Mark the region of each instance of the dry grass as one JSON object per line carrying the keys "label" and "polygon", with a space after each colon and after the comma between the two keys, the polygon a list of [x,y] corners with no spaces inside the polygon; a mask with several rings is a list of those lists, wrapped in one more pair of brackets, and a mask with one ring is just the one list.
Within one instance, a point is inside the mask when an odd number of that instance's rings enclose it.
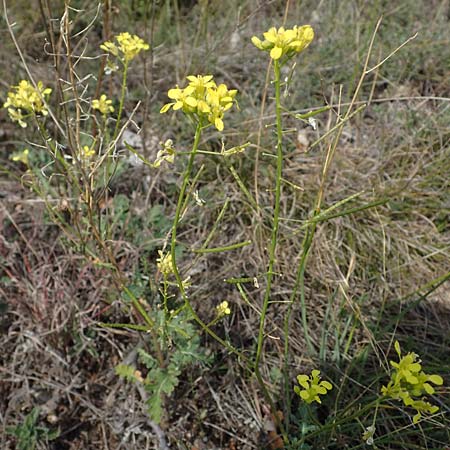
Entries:
{"label": "dry grass", "polygon": [[[326,184],[325,207],[361,192],[345,209],[357,207],[378,199],[389,199],[386,204],[319,223],[307,268],[306,294],[310,331],[330,378],[340,385],[337,409],[365,392],[374,393],[372,386],[385,359],[394,335],[450,382],[449,326],[450,310],[448,287],[432,283],[450,271],[449,195],[450,151],[449,32],[448,1],[344,2],[292,2],[287,23],[312,23],[318,39],[298,63],[286,106],[297,111],[323,105],[324,100],[338,107],[350,99],[375,22],[382,11],[385,17],[374,54],[374,64],[418,30],[420,36],[367,79],[360,101],[371,100],[364,112],[346,126]],[[131,111],[137,99],[145,100],[137,121],[143,129],[143,153],[152,160],[157,142],[171,136],[180,149],[190,145],[191,131],[178,116],[160,118],[158,112],[167,90],[189,73],[211,73],[240,90],[240,110],[231,117],[224,136],[228,147],[250,141],[254,145],[233,160],[233,166],[258,203],[256,212],[222,158],[199,156],[196,167],[204,166],[196,186],[206,205],[190,207],[179,230],[180,245],[185,249],[180,259],[182,272],[191,275],[193,306],[207,322],[216,304],[227,298],[234,312],[217,332],[238,348],[255,349],[271,225],[273,173],[271,154],[273,114],[270,85],[265,87],[266,61],[251,48],[249,37],[282,20],[281,1],[249,1],[212,2],[202,11],[201,2],[176,8],[169,1],[153,14],[141,6],[136,17],[122,3],[113,19],[114,30],[129,29],[153,37],[153,54],[131,75],[127,111]],[[99,328],[98,321],[136,321],[122,307],[106,270],[92,265],[68,248],[32,193],[22,189],[18,180],[5,175],[0,184],[0,296],[0,427],[18,425],[33,406],[41,407],[41,424],[62,429],[56,443],[41,444],[41,449],[113,449],[158,448],[157,433],[146,418],[142,393],[116,378],[113,367],[124,360],[134,361],[136,346],[148,345],[135,333]],[[238,361],[205,336],[204,345],[215,357],[209,369],[199,364],[185,375],[173,398],[167,402],[168,418],[161,428],[174,449],[265,449],[270,415],[254,378]],[[298,132],[310,143],[334,125],[337,110],[321,115],[317,132],[288,118],[285,125],[296,130],[286,135],[285,179],[301,188],[283,185],[281,235],[271,307],[269,311],[263,373],[271,388],[276,391],[283,362],[283,317],[295,278],[303,234],[299,227],[312,210],[328,140],[306,153]],[[114,203],[118,217],[114,235],[116,254],[125,274],[135,282],[155,270],[156,249],[163,246],[175,208],[178,173],[166,168],[156,171],[126,164],[112,186],[112,198],[127,198],[127,208]],[[48,72],[49,59],[42,56],[44,34],[38,14],[15,5],[9,11],[18,25],[19,42],[37,78],[52,80]],[[294,309],[290,333],[292,377],[311,368],[314,362],[308,358],[298,309]],[[251,239],[253,246],[192,260],[189,249],[201,247],[226,199],[230,203],[209,246],[216,247]],[[447,432],[424,431],[411,438],[397,435],[378,448],[441,448]],[[23,71],[9,43],[0,49],[3,92]],[[2,133],[0,137],[1,163],[21,177],[8,156],[21,139],[2,114]],[[359,431],[345,431],[325,448],[357,448]],[[227,277],[257,277],[259,285],[243,284],[248,304]],[[220,136],[210,132],[201,144],[202,149],[220,150]],[[444,394],[438,398],[447,427],[450,404]],[[2,432],[0,448],[14,449],[12,439]],[[380,435],[393,428],[386,417],[380,421]],[[267,95],[267,107],[260,116],[261,93]],[[95,8],[80,1],[91,17]],[[91,44],[94,49],[99,39],[94,30]],[[143,18],[154,20],[154,32]],[[1,22],[1,34],[7,39],[5,24]]]}

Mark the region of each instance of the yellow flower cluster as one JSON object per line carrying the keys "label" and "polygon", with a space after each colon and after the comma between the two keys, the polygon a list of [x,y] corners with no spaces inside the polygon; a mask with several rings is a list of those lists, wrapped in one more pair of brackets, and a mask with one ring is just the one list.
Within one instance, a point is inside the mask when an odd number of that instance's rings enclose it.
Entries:
{"label": "yellow flower cluster", "polygon": [[127,63],[133,59],[142,51],[148,50],[151,47],[144,40],[140,38],[136,35],[132,35],[127,32],[123,32],[115,37],[117,44],[113,42],[109,41],[104,42],[100,47],[100,48],[122,60],[125,63]]}
{"label": "yellow flower cluster", "polygon": [[422,367],[416,354],[411,352],[402,357],[401,354],[400,344],[396,341],[394,346],[399,357],[399,362],[389,361],[393,368],[394,366],[394,371],[388,384],[381,389],[382,394],[396,400],[402,400],[405,406],[409,406],[417,411],[413,418],[413,423],[417,423],[420,419],[423,413],[433,414],[439,410],[438,406],[433,405],[422,398],[424,394],[432,394],[436,391],[430,383],[437,385],[442,385],[443,381],[442,377],[438,375],[429,375],[422,371]]}
{"label": "yellow flower cluster", "polygon": [[27,81],[23,79],[17,86],[13,86],[3,107],[8,109],[9,116],[14,121],[18,122],[21,127],[25,128],[28,124],[24,120],[32,114],[38,114],[47,115],[48,111],[44,101],[45,101],[52,91],[52,88],[44,88],[43,83],[39,81],[36,88]]}
{"label": "yellow flower cluster", "polygon": [[175,101],[165,104],[161,109],[161,114],[169,111],[171,107],[175,110],[181,109],[185,114],[193,114],[202,123],[208,122],[216,127],[218,131],[222,131],[224,127],[223,119],[224,113],[232,107],[237,90],[228,90],[225,84],[216,85],[212,75],[203,76],[199,75],[197,76],[188,76],[188,86],[182,89],[177,86],[168,91],[168,97]]}
{"label": "yellow flower cluster", "polygon": [[278,60],[283,57],[290,58],[294,55],[303,51],[312,41],[314,37],[314,33],[313,28],[309,25],[305,25],[300,27],[294,26],[294,29],[286,29],[281,26],[278,30],[274,27],[271,28],[263,34],[264,38],[264,42],[254,35],[252,38],[252,42],[258,49],[270,52],[270,57],[275,60]]}
{"label": "yellow flower cluster", "polygon": [[231,310],[229,307],[229,303],[226,301],[222,301],[216,308],[218,317],[220,317],[231,314]]}
{"label": "yellow flower cluster", "polygon": [[170,252],[165,254],[160,250],[158,250],[159,258],[157,258],[157,267],[163,275],[167,276],[173,273],[173,264],[172,257]]}
{"label": "yellow flower cluster", "polygon": [[92,105],[93,109],[99,110],[101,114],[105,115],[111,112],[114,112],[114,108],[112,105],[112,100],[108,99],[107,98],[104,94],[100,96],[100,99],[95,99],[92,101]]}
{"label": "yellow flower cluster", "polygon": [[318,403],[322,403],[319,395],[323,395],[327,394],[327,391],[332,389],[332,384],[326,381],[321,381],[320,372],[319,370],[312,370],[311,376],[303,374],[297,376],[297,380],[300,385],[303,389],[298,386],[294,386],[294,392],[298,394],[306,403],[310,404],[315,401]]}

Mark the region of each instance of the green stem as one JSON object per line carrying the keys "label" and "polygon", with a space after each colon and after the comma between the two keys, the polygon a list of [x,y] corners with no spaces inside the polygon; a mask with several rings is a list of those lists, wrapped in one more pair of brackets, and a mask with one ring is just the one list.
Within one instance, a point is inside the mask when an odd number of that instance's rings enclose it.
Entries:
{"label": "green stem", "polygon": [[289,376],[289,333],[290,321],[294,304],[299,288],[300,292],[301,318],[303,331],[308,351],[311,356],[314,352],[314,348],[309,334],[304,285],[304,277],[307,260],[317,224],[314,222],[307,230],[302,243],[302,252],[300,261],[296,276],[295,284],[289,300],[289,305],[288,310],[284,319],[284,380],[284,384],[286,403],[285,417],[286,419],[286,428],[289,428],[291,404],[291,382]]}
{"label": "green stem", "polygon": [[279,218],[281,191],[282,167],[282,159],[283,161],[282,147],[281,100],[280,71],[279,63],[276,59],[274,63],[275,84],[276,112],[277,138],[277,156],[276,175],[275,200],[271,242],[269,250],[269,262],[267,274],[267,284],[261,313],[257,347],[255,362],[255,370],[259,370],[259,365],[262,353],[262,349],[264,341],[264,325],[270,297],[273,274],[273,270],[275,262],[275,256],[278,233]]}
{"label": "green stem", "polygon": [[280,67],[279,61],[275,60],[274,63],[276,114],[277,141],[275,198],[271,241],[269,251],[269,261],[266,282],[266,288],[261,312],[256,354],[254,366],[255,374],[265,396],[271,407],[274,418],[277,420],[277,424],[283,436],[285,443],[289,442],[287,434],[281,422],[278,418],[277,410],[262,378],[259,366],[261,359],[264,341],[264,331],[265,321],[269,303],[273,278],[278,234],[280,206],[281,192],[283,155],[282,150],[282,119]]}
{"label": "green stem", "polygon": [[119,132],[120,126],[120,122],[122,115],[125,97],[127,80],[128,65],[128,61],[125,61],[122,82],[121,91],[121,95],[118,112],[116,125],[112,141],[114,141],[117,137]]}
{"label": "green stem", "polygon": [[197,124],[192,151],[189,158],[188,164],[185,170],[182,184],[179,195],[174,219],[172,227],[171,246],[171,254],[173,270],[178,286],[186,307],[190,312],[193,318],[202,329],[231,352],[237,355],[245,361],[247,361],[246,357],[227,342],[214,333],[200,318],[194,310],[186,293],[176,260],[176,242],[178,225],[182,214],[185,196],[190,177],[192,172],[193,164],[198,148],[202,130],[202,126],[200,122]]}
{"label": "green stem", "polygon": [[244,247],[252,244],[252,240],[249,240],[242,242],[228,245],[228,246],[210,248],[194,249],[193,252],[196,253],[215,253],[227,251],[236,249]]}

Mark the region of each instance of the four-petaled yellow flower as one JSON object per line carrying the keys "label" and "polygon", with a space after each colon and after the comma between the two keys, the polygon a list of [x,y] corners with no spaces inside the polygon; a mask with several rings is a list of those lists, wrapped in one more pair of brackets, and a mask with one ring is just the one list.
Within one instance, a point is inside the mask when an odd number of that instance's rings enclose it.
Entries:
{"label": "four-petaled yellow flower", "polygon": [[221,317],[225,315],[229,315],[231,314],[231,310],[227,301],[223,301],[217,306],[216,307],[218,317]]}
{"label": "four-petaled yellow flower", "polygon": [[105,94],[102,94],[99,99],[95,99],[92,101],[92,105],[93,109],[99,110],[101,114],[105,115],[111,112],[114,112],[114,108],[112,105],[112,100],[108,99],[107,98]]}
{"label": "four-petaled yellow flower", "polygon": [[84,145],[80,151],[80,159],[83,160],[89,159],[93,157],[96,153],[95,149],[90,147],[86,145],[85,147]]}
{"label": "four-petaled yellow flower", "polygon": [[192,75],[187,77],[189,84],[184,88],[176,87],[168,91],[168,96],[173,102],[165,104],[160,110],[161,114],[166,112],[173,108],[173,110],[181,110],[187,114],[193,114],[201,122],[208,122],[213,125],[221,132],[224,128],[223,117],[225,112],[231,108],[235,102],[235,97],[238,90],[229,90],[225,84],[216,85],[212,75],[203,75],[194,76]]}
{"label": "four-petaled yellow flower", "polygon": [[432,414],[438,411],[439,407],[431,404],[421,397],[426,394],[432,394],[436,391],[430,382],[436,385],[442,385],[443,381],[442,377],[438,375],[429,375],[422,371],[422,367],[416,354],[411,352],[402,357],[399,341],[396,341],[394,345],[396,351],[399,357],[399,362],[390,361],[391,366],[395,369],[387,386],[382,386],[381,391],[382,394],[395,400],[399,400],[403,401],[404,405],[415,409],[416,413],[413,418],[413,423],[417,423],[424,413]]}
{"label": "four-petaled yellow flower", "polygon": [[310,404],[315,401],[318,403],[322,403],[319,395],[323,395],[327,394],[327,391],[332,389],[332,384],[326,381],[321,381],[320,372],[319,370],[312,370],[311,376],[303,374],[297,376],[297,380],[300,385],[303,389],[298,386],[294,386],[294,392],[298,394],[306,403]]}
{"label": "four-petaled yellow flower", "polygon": [[167,276],[173,273],[173,263],[171,253],[169,252],[165,254],[160,250],[158,250],[159,258],[157,258],[157,267],[163,275]]}
{"label": "four-petaled yellow flower", "polygon": [[132,35],[127,32],[123,32],[115,37],[117,44],[113,42],[109,41],[104,42],[100,47],[100,48],[113,55],[117,57],[125,63],[127,63],[133,59],[142,51],[148,50],[151,47],[144,40],[140,38],[136,35]]}
{"label": "four-petaled yellow flower", "polygon": [[13,86],[3,107],[8,109],[9,116],[13,121],[18,122],[21,127],[25,128],[28,124],[24,121],[31,115],[36,114],[48,115],[48,111],[45,102],[52,91],[52,88],[44,88],[43,83],[39,81],[36,88],[26,80],[21,80],[17,86]]}
{"label": "four-petaled yellow flower", "polygon": [[252,38],[252,42],[258,49],[270,52],[270,57],[275,60],[278,60],[283,57],[290,58],[294,55],[303,51],[312,41],[314,37],[314,33],[313,28],[309,25],[305,25],[300,27],[294,25],[293,29],[286,29],[281,26],[278,30],[274,27],[270,28],[268,31],[264,33],[264,42],[254,35]]}

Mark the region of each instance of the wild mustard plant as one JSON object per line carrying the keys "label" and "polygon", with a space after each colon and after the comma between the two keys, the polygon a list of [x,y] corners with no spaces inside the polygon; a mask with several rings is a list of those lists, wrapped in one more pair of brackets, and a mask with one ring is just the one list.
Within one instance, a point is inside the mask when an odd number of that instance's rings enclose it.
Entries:
{"label": "wild mustard plant", "polygon": [[142,39],[136,35],[132,35],[128,32],[124,32],[119,34],[115,37],[116,43],[112,41],[107,41],[103,43],[100,47],[102,49],[116,57],[125,65],[135,58],[141,51],[149,50],[150,45]]}
{"label": "wild mustard plant", "polygon": [[216,307],[218,317],[222,317],[226,315],[230,315],[231,313],[231,309],[230,309],[228,301],[223,301],[217,306]]}
{"label": "wild mustard plant", "polygon": [[158,251],[159,256],[157,259],[157,267],[160,272],[165,276],[167,276],[173,273],[173,265],[172,258],[170,253],[164,253],[163,251],[159,250]]}
{"label": "wild mustard plant", "polygon": [[188,76],[188,85],[182,89],[178,87],[168,90],[168,97],[176,101],[165,104],[159,112],[164,113],[173,108],[173,110],[182,110],[185,114],[192,115],[196,122],[204,124],[209,123],[214,125],[219,131],[223,131],[224,127],[223,118],[225,112],[230,109],[233,105],[237,90],[228,90],[225,84],[216,85],[212,75],[203,76],[199,75],[197,76]]}
{"label": "wild mustard plant", "polygon": [[85,161],[91,159],[94,155],[95,157],[96,153],[95,149],[88,146],[83,146],[81,150],[79,155],[79,159],[82,161]]}
{"label": "wild mustard plant", "polygon": [[294,392],[298,395],[308,404],[310,404],[314,402],[321,403],[320,395],[326,395],[328,391],[332,390],[332,384],[325,380],[321,381],[320,370],[312,370],[311,375],[301,374],[297,376],[297,380],[300,386],[294,386]]}
{"label": "wild mustard plant", "polygon": [[283,27],[276,29],[274,26],[262,35],[266,38],[262,41],[256,36],[252,36],[252,43],[259,49],[263,51],[268,51],[272,60],[280,60],[284,63],[296,54],[302,52],[312,41],[314,37],[314,33],[313,28],[309,25],[299,26],[295,26],[291,29],[286,29]]}
{"label": "wild mustard plant", "polygon": [[27,123],[26,120],[30,117],[39,115],[46,116],[48,113],[46,102],[53,89],[44,86],[40,80],[35,88],[28,80],[21,80],[17,86],[13,86],[11,91],[8,93],[7,100],[2,107],[7,108],[10,119],[16,122],[23,128],[27,127]]}
{"label": "wild mustard plant", "polygon": [[92,102],[92,107],[94,110],[98,110],[101,114],[105,116],[110,113],[114,112],[114,108],[112,105],[112,100],[107,98],[106,94],[102,94],[99,99],[94,99]]}
{"label": "wild mustard plant", "polygon": [[399,358],[399,362],[393,361],[389,362],[394,369],[391,375],[391,379],[386,386],[382,386],[381,391],[383,396],[396,400],[402,400],[405,406],[415,409],[416,413],[413,417],[413,423],[417,423],[421,418],[423,414],[435,414],[439,409],[439,407],[428,402],[423,398],[425,394],[431,395],[436,391],[430,382],[439,386],[443,384],[443,380],[441,376],[434,374],[430,375],[425,373],[422,369],[421,362],[417,354],[410,352],[402,356],[400,345],[396,340],[394,346]]}
{"label": "wild mustard plant", "polygon": [[[277,139],[276,150],[276,166],[275,195],[271,239],[269,250],[269,260],[266,278],[266,287],[260,319],[258,339],[254,367],[256,376],[260,385],[265,386],[259,368],[265,335],[264,326],[270,298],[276,258],[280,209],[283,157],[283,139],[281,89],[281,67],[289,61],[292,57],[305,49],[314,38],[313,29],[308,25],[287,30],[283,27],[270,29],[263,35],[266,40],[262,41],[254,35],[252,39],[253,44],[260,50],[269,52],[273,62],[275,94],[276,128]],[[286,432],[282,429],[283,438],[286,443],[288,440]],[[272,412],[276,415],[276,411]]]}
{"label": "wild mustard plant", "polygon": [[[192,307],[186,292],[185,283],[180,275],[176,259],[176,245],[178,225],[182,214],[182,210],[186,200],[186,192],[190,179],[201,136],[203,130],[213,125],[221,132],[224,128],[223,118],[225,114],[234,104],[237,90],[229,90],[225,84],[217,85],[212,75],[191,75],[187,77],[188,84],[185,88],[176,87],[168,91],[168,97],[174,101],[166,104],[161,108],[160,113],[165,113],[172,109],[176,111],[180,110],[194,122],[196,128],[193,145],[188,162],[184,173],[172,227],[171,240],[171,254],[174,274],[186,308],[190,311],[191,315],[202,328],[224,346],[235,351],[229,344],[214,333],[198,316]],[[167,148],[166,155],[172,156]],[[159,160],[165,155],[161,153]]]}
{"label": "wild mustard plant", "polygon": [[[119,132],[125,97],[127,81],[127,76],[130,62],[142,51],[150,50],[150,45],[141,38],[136,35],[132,35],[126,31],[117,35],[115,38],[116,43],[113,41],[107,41],[100,45],[100,48],[112,55],[122,64],[123,68],[121,91],[118,114],[116,121],[116,125],[112,139],[113,142],[117,137]],[[116,67],[108,61],[108,66],[110,69]],[[103,109],[106,110],[106,103]],[[105,98],[105,104],[107,101],[105,96]]]}

